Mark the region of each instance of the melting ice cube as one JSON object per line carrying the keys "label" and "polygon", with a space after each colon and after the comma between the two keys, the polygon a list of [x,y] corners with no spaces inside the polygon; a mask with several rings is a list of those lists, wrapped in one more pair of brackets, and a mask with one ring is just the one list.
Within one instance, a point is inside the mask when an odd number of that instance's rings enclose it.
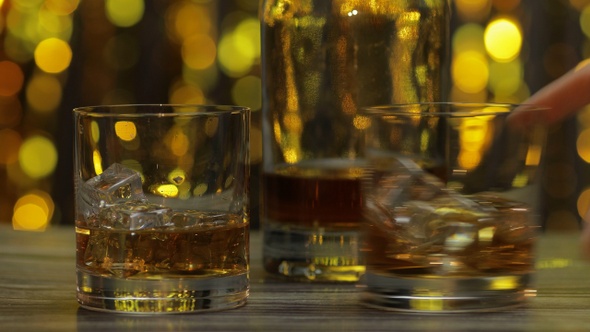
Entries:
{"label": "melting ice cube", "polygon": [[102,173],[80,184],[78,190],[77,201],[79,209],[83,211],[84,217],[88,218],[99,213],[101,207],[111,204],[121,203],[130,200],[145,201],[146,199],[142,189],[142,184],[141,177],[139,173],[118,163],[113,164]]}
{"label": "melting ice cube", "polygon": [[100,210],[99,217],[100,227],[106,228],[130,230],[134,231],[144,229],[157,227],[170,226],[173,213],[172,209],[160,205],[131,200],[123,203],[110,205]]}

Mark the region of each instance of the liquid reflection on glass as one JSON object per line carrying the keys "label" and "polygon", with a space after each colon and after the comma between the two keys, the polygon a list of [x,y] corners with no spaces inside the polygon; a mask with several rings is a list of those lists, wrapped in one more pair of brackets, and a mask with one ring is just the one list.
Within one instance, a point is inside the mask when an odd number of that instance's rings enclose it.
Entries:
{"label": "liquid reflection on glass", "polygon": [[522,304],[528,295],[533,294],[531,280],[534,269],[534,248],[538,225],[534,217],[541,191],[538,186],[539,166],[544,145],[544,129],[536,127],[524,130],[511,127],[506,120],[515,105],[435,103],[372,108],[367,112],[372,124],[368,130],[367,147],[368,166],[363,187],[365,226],[364,252],[367,262],[367,272],[364,278],[363,304],[384,309],[412,311],[462,311],[493,310]]}
{"label": "liquid reflection on glass", "polygon": [[302,1],[264,0],[261,4],[263,88],[263,123],[262,226],[264,234],[264,266],[268,272],[291,280],[355,282],[366,269],[359,253],[359,232],[361,217],[360,177],[363,165],[359,160],[362,144],[360,133],[366,124],[358,109],[364,106],[386,103],[443,100],[443,71],[446,54],[450,1],[402,1],[394,0],[360,1],[339,0],[306,2]]}

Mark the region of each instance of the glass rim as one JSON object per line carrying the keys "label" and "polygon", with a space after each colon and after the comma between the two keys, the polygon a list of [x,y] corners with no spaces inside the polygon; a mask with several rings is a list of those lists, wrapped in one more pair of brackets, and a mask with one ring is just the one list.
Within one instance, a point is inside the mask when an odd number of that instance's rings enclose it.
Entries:
{"label": "glass rim", "polygon": [[[524,103],[477,102],[417,102],[413,103],[395,103],[363,107],[362,112],[366,115],[370,115],[429,116],[451,116],[455,117],[466,116],[479,116],[505,114],[510,114],[516,110],[530,112],[541,112],[549,109],[548,107]],[[437,109],[442,106],[443,110]],[[415,110],[410,112],[407,110]],[[452,110],[447,108],[453,108]]]}
{"label": "glass rim", "polygon": [[[72,110],[74,114],[84,116],[110,118],[108,117],[119,118],[164,117],[206,116],[228,114],[242,114],[252,111],[248,106],[213,104],[179,104],[175,103],[169,104],[159,104],[140,103],[136,104],[111,104],[87,106],[76,107]],[[132,109],[134,108],[139,110],[136,112],[125,111],[125,109]],[[187,109],[187,111],[177,112],[173,111],[175,109]],[[158,112],[158,108],[172,111],[166,112]],[[153,111],[147,112],[144,110],[151,110]],[[116,112],[116,110],[121,110],[121,112]]]}

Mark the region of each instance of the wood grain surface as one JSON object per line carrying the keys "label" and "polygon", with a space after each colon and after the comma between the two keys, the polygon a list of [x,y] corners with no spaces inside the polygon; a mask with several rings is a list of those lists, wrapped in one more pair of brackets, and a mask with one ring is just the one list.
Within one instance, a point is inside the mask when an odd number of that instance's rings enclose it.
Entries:
{"label": "wood grain surface", "polygon": [[538,248],[537,295],[524,307],[503,312],[471,314],[406,314],[367,309],[358,303],[358,287],[354,285],[292,283],[274,279],[262,271],[260,233],[251,233],[251,291],[247,306],[232,310],[206,313],[173,315],[134,315],[93,312],[80,308],[75,300],[75,244],[73,227],[54,227],[43,233],[14,231],[6,224],[0,224],[0,331],[226,331],[590,331],[590,266],[579,254],[577,233],[547,233],[542,236]]}

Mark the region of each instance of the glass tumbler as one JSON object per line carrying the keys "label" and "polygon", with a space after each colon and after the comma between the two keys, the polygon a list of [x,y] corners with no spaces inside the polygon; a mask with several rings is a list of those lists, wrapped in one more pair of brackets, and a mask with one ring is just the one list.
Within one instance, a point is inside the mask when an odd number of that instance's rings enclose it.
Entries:
{"label": "glass tumbler", "polygon": [[422,103],[371,107],[366,112],[370,125],[367,130],[366,153],[368,165],[363,179],[364,241],[363,251],[367,261],[367,270],[363,280],[362,302],[367,306],[389,310],[424,312],[449,312],[497,310],[523,304],[527,297],[535,294],[532,284],[535,259],[535,242],[539,226],[537,219],[541,191],[539,187],[540,168],[545,144],[546,128],[540,123],[524,129],[510,124],[509,115],[517,108],[524,112],[539,113],[539,109],[524,105],[449,103]]}
{"label": "glass tumbler", "polygon": [[178,313],[235,308],[245,304],[249,293],[249,208],[248,200],[249,162],[249,108],[233,106],[166,105],[116,105],[76,108],[74,112],[75,128],[75,187],[77,298],[82,307],[101,311],[135,313]]}

